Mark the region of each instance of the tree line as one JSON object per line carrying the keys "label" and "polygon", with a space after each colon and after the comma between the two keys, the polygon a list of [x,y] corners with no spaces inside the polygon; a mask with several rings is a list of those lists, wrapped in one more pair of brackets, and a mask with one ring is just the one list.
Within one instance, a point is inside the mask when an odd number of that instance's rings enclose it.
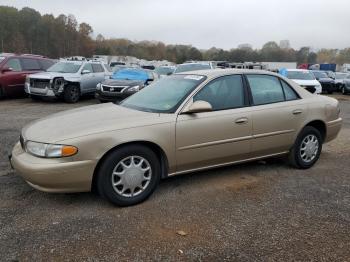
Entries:
{"label": "tree line", "polygon": [[207,50],[200,50],[190,45],[169,45],[157,41],[141,41],[137,42],[126,39],[106,39],[99,33],[96,38],[92,38],[93,28],[86,22],[79,23],[73,15],[60,15],[56,17],[50,14],[46,14],[42,15],[37,11],[31,8],[26,7],[20,10],[12,7],[4,6],[0,6],[0,52],[28,53],[39,54],[49,57],[55,58],[79,55],[87,57],[94,55],[103,55],[134,56],[138,58],[149,60],[167,60],[177,63],[181,63],[188,60],[213,60],[239,62],[248,61],[260,62],[264,61],[285,62],[295,61],[299,64],[306,63],[335,63],[339,64],[350,63],[350,48],[340,49],[322,49],[315,52],[309,47],[302,47],[298,50],[291,48],[281,48],[276,42],[272,41],[267,43],[260,49],[254,49],[249,46],[240,47],[227,50],[213,47]]}

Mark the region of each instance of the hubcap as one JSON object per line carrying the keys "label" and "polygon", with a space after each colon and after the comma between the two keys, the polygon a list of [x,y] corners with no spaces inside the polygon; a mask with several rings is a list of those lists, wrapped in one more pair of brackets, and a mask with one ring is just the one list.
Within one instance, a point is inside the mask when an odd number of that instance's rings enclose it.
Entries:
{"label": "hubcap", "polygon": [[112,175],[112,186],[116,193],[124,197],[133,197],[138,195],[144,191],[148,186],[150,182],[152,174],[152,170],[150,165],[148,161],[144,158],[139,156],[130,156],[125,158],[118,163],[114,169]]}
{"label": "hubcap", "polygon": [[307,135],[303,140],[301,144],[300,151],[300,155],[303,161],[307,162],[308,163],[312,161],[316,158],[318,152],[319,146],[319,142],[316,136],[314,135]]}

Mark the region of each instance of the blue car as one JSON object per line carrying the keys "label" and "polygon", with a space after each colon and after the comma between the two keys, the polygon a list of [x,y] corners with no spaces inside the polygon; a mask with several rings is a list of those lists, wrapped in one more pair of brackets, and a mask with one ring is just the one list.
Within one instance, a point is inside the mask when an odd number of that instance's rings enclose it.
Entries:
{"label": "blue car", "polygon": [[95,97],[102,102],[112,101],[116,101],[127,97],[137,92],[152,82],[159,78],[157,74],[151,71],[137,68],[125,68],[127,69],[122,69],[114,73],[111,78],[104,81],[98,84],[96,88]]}

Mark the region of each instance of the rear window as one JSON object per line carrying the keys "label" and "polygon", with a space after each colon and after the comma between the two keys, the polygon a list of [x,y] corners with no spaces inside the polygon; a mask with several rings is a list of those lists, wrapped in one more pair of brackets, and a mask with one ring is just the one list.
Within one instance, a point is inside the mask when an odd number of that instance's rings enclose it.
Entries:
{"label": "rear window", "polygon": [[29,70],[27,71],[34,70],[41,70],[41,66],[36,59],[26,58],[22,58],[21,60],[23,68],[23,70]]}
{"label": "rear window", "polygon": [[47,69],[51,67],[54,63],[53,61],[49,60],[38,60],[41,65],[42,69],[46,71]]}

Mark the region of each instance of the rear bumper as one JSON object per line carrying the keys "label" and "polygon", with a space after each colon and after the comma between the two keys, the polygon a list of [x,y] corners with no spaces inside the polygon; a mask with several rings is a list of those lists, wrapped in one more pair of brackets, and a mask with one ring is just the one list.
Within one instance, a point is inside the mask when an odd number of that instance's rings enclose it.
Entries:
{"label": "rear bumper", "polygon": [[35,157],[23,151],[22,147],[17,143],[14,148],[10,160],[11,165],[26,181],[30,185],[36,189],[46,192],[60,193],[77,192],[87,192],[91,190],[92,179],[94,170],[96,165],[95,161],[90,160],[82,161],[78,161],[62,162],[62,159],[47,159]]}
{"label": "rear bumper", "polygon": [[336,138],[340,131],[342,126],[342,122],[343,122],[342,118],[338,118],[338,119],[328,122],[327,121],[326,127],[327,125],[327,132],[325,142],[328,142]]}

